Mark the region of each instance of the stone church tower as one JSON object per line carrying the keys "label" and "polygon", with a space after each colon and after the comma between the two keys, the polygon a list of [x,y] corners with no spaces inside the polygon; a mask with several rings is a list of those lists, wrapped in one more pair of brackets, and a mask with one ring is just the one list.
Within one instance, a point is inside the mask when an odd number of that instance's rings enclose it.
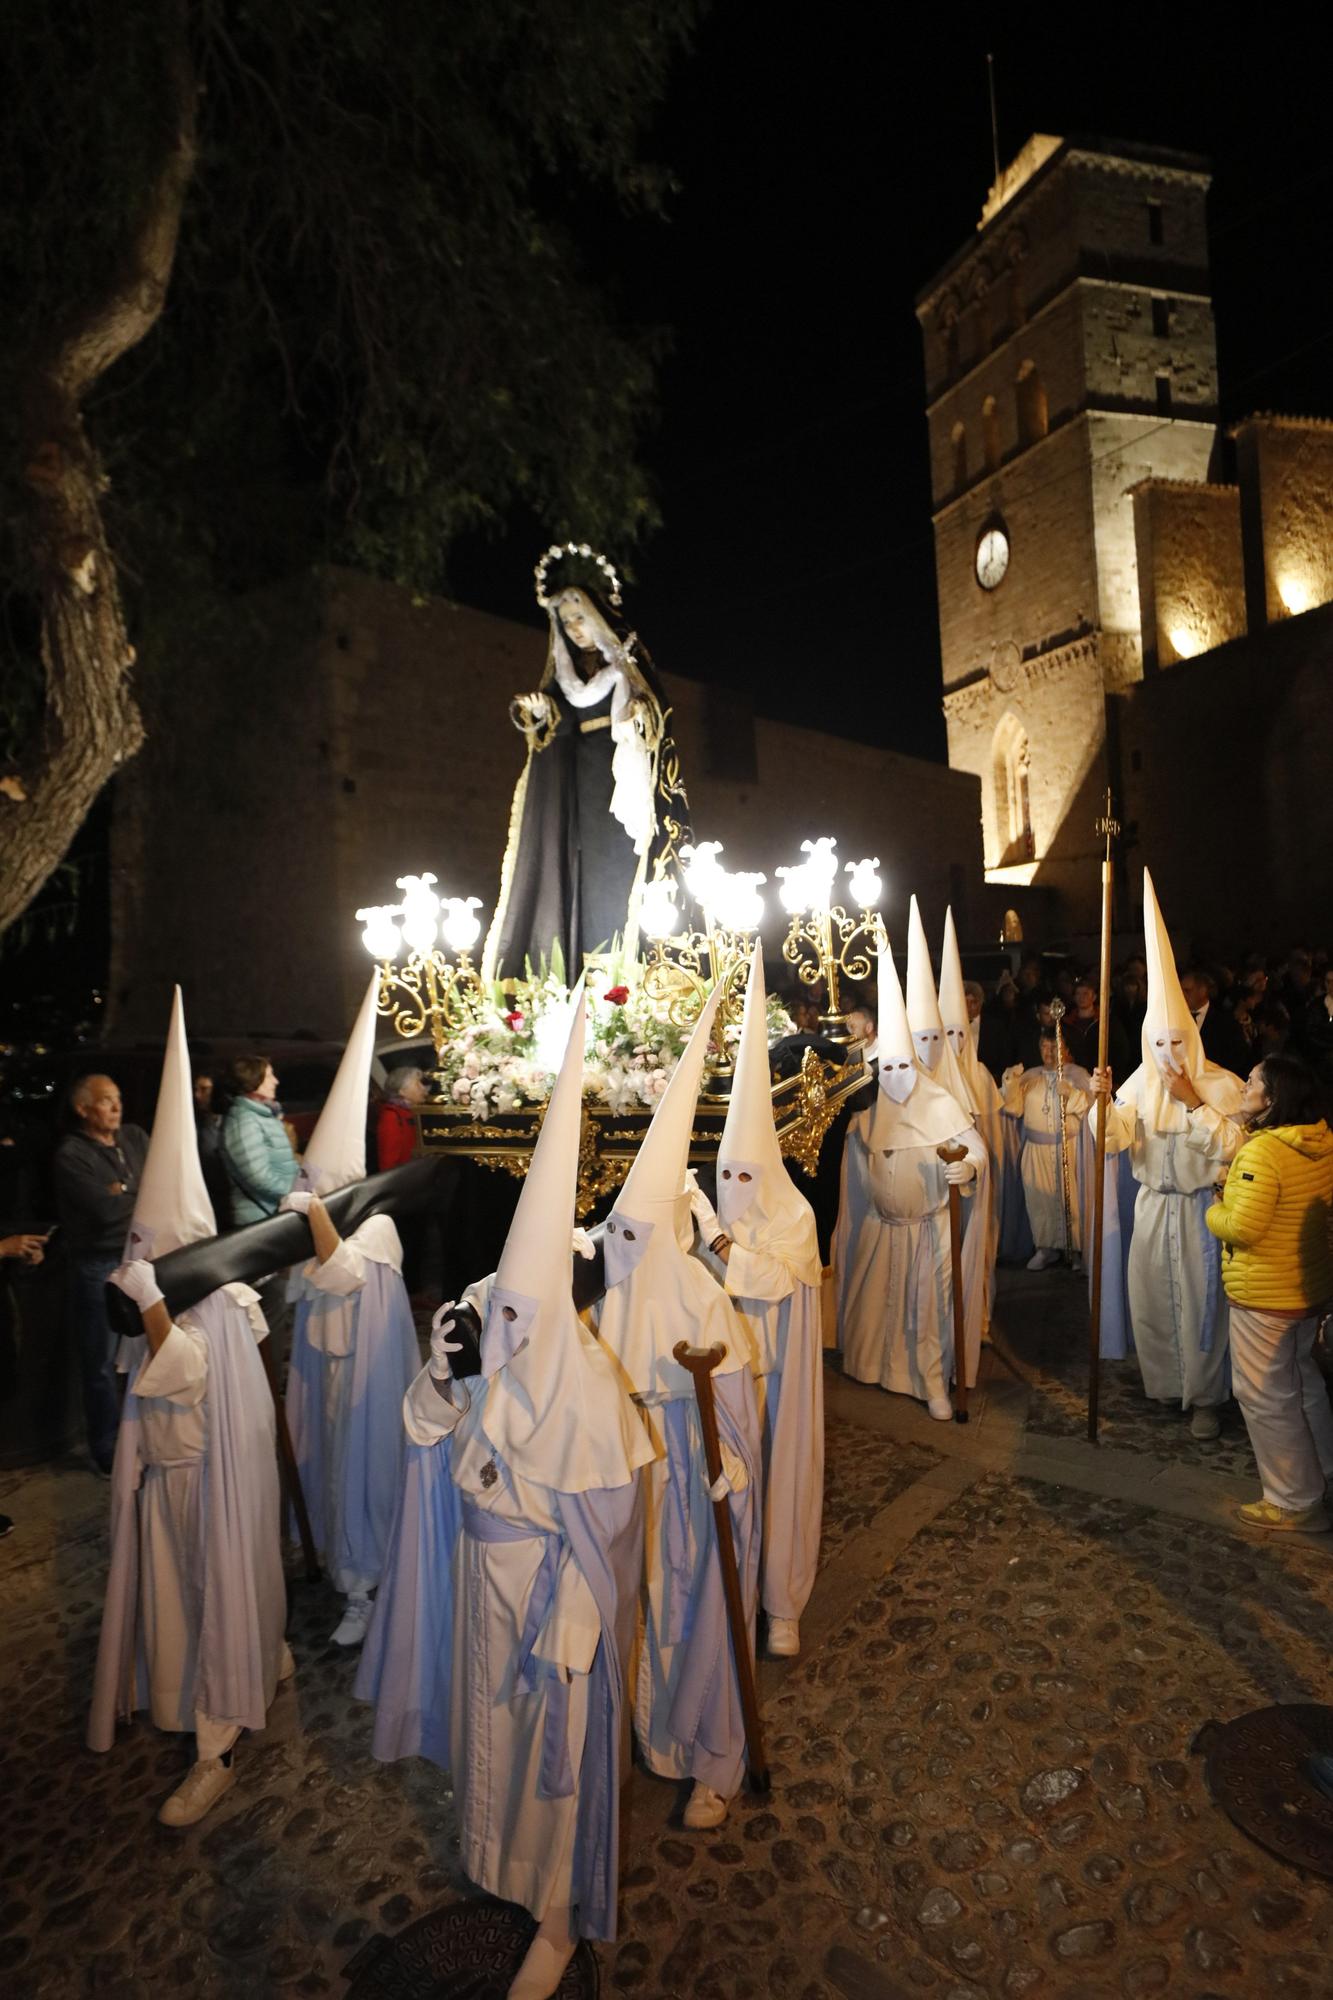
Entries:
{"label": "stone church tower", "polygon": [[981,777],[987,880],[1048,886],[1058,891],[1064,928],[1091,929],[1099,896],[1094,825],[1107,781],[1109,698],[1142,679],[1144,667],[1132,489],[1144,480],[1207,481],[1215,455],[1218,391],[1205,213],[1207,162],[1156,147],[1036,135],[992,188],[973,238],[951,258],[916,301],[924,342],[940,627],[950,765]]}

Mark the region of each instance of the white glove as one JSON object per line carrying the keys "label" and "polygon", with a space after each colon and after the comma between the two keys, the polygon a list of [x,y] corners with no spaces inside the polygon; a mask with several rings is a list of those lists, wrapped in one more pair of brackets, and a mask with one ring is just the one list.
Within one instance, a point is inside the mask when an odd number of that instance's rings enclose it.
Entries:
{"label": "white glove", "polygon": [[574,1254],[585,1260],[592,1260],[596,1255],[596,1246],[587,1231],[580,1227],[575,1227],[573,1231],[572,1243]]}
{"label": "white glove", "polygon": [[447,1357],[453,1353],[462,1351],[463,1343],[449,1341],[446,1336],[454,1324],[455,1301],[446,1301],[433,1315],[428,1368],[431,1377],[438,1382],[452,1380],[452,1370]]}
{"label": "white glove", "polygon": [[969,1158],[948,1162],[945,1166],[945,1177],[948,1184],[963,1187],[976,1178],[976,1168]]}
{"label": "white glove", "polygon": [[294,1190],[283,1197],[279,1204],[278,1213],[289,1212],[306,1215],[315,1196],[313,1192]]}
{"label": "white glove", "polygon": [[137,1305],[142,1313],[163,1299],[163,1294],[158,1284],[153,1264],[143,1258],[122,1264],[110,1274],[110,1281]]}

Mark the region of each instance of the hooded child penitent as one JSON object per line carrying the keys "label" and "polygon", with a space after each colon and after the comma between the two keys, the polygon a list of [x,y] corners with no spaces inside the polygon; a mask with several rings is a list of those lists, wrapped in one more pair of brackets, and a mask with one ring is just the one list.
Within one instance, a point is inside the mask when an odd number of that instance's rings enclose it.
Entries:
{"label": "hooded child penitent", "polygon": [[322,1206],[324,1198],[365,1178],[366,1111],[377,1014],[378,972],[372,977],[331,1089],[304,1155],[297,1188],[281,1205],[306,1213],[314,1236],[317,1256],[294,1274],[289,1295],[297,1301],[285,1408],[315,1540],[332,1581],[348,1600],[332,1640],[354,1646],[364,1638],[402,1483],[403,1439],[400,1403],[420,1364],[415,1329],[402,1270],[403,1246],[390,1216],[371,1216],[346,1239],[340,1239]]}
{"label": "hooded child penitent", "polygon": [[[848,1184],[864,1184],[869,1194],[841,1276],[840,1337],[848,1375],[926,1401],[930,1414],[943,1422],[953,1415],[948,1386],[957,1366],[966,1368],[969,1386],[976,1380],[984,1302],[984,1228],[969,1228],[963,1243],[964,1329],[954,1329],[948,1192],[951,1182],[966,1190],[986,1173],[986,1152],[967,1107],[921,1064],[891,951],[879,954],[878,1082],[873,1105],[856,1116],[848,1130]],[[964,1157],[951,1165],[938,1156],[942,1144],[962,1148]]]}
{"label": "hooded child penitent", "polygon": [[1197,1026],[1181,989],[1174,956],[1150,875],[1144,870],[1144,919],[1148,982],[1147,1007],[1141,1035],[1142,1063],[1119,1088],[1106,1116],[1107,1154],[1128,1150],[1138,1186],[1126,1280],[1134,1343],[1147,1396],[1204,1412],[1200,1435],[1216,1434],[1216,1409],[1228,1396],[1228,1314],[1220,1272],[1220,1246],[1205,1224],[1218,1168],[1231,1161],[1244,1135],[1238,1120],[1242,1090],[1240,1079],[1206,1060]]}
{"label": "hooded child penitent", "polygon": [[693,1224],[685,1175],[705,1055],[722,992],[717,987],[707,1000],[607,1221],[604,1239],[608,1288],[597,1312],[598,1332],[637,1403],[654,1455],[643,1476],[648,1489],[641,1637],[634,1682],[634,1724],[643,1761],[660,1776],[695,1780],[684,1823],[695,1828],[717,1825],[742,1781],[745,1734],[715,1545],[711,1497],[693,1379],[672,1357],[677,1342],[725,1348],[713,1385],[745,1615],[753,1634],[761,1538],[761,1446],[750,1334],[708,1269],[692,1254]]}
{"label": "hooded child penitent", "polygon": [[464,1294],[481,1322],[480,1372],[455,1379],[450,1308],[441,1309],[428,1368],[416,1378],[402,1405],[410,1445],[403,1499],[357,1682],[357,1694],[376,1701],[374,1752],[384,1758],[421,1752],[452,1772],[460,1812],[462,1865],[480,1888],[529,1908],[540,1928],[510,1993],[527,2000],[553,1993],[580,1936],[612,1940],[616,1927],[622,1727],[643,1544],[641,1468],[653,1450],[611,1359],[577,1317],[570,1287],[586,1016],[581,990],[575,998],[565,1054],[497,1271]]}
{"label": "hooded child penitent", "polygon": [[110,1750],[118,1718],[146,1708],[159,1729],[195,1733],[197,1762],[158,1814],[167,1825],[184,1826],[199,1820],[234,1782],[232,1751],[242,1728],[262,1729],[279,1681],[294,1671],[284,1639],[286,1597],[279,1542],[279,1497],[272,1399],[257,1345],[268,1333],[255,1291],[241,1284],[224,1285],[171,1322],[149,1260],[216,1233],[200,1166],[181,995],[177,988],[150,1144],[123,1263],[111,1280],[137,1306],[145,1332],[124,1341],[121,1359],[130,1376],[112,1472],[111,1560],[86,1741],[94,1751]]}

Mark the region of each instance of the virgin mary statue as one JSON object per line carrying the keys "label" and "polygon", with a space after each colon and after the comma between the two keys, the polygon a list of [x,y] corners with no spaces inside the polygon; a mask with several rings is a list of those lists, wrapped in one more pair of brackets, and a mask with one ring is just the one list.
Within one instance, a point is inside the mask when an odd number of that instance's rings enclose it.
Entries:
{"label": "virgin mary statue", "polygon": [[[511,717],[525,739],[528,755],[513,798],[500,890],[482,961],[483,978],[520,977],[559,945],[571,984],[588,955],[607,948],[616,937],[631,954],[638,949],[640,901],[645,884],[671,866],[681,843],[689,839],[688,810],[660,687],[643,648],[621,618],[618,580],[606,559],[575,545],[550,550],[537,567],[537,596],[549,619],[548,657],[540,688],[512,702]],[[586,586],[567,586],[547,595],[544,583],[549,562],[568,553],[592,557],[610,580],[608,597]]]}

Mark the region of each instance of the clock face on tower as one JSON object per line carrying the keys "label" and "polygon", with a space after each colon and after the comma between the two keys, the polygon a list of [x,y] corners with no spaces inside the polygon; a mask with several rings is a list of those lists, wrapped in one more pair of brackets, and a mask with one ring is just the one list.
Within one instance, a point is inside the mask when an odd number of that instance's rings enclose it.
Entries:
{"label": "clock face on tower", "polygon": [[1006,530],[1000,524],[992,524],[983,531],[976,547],[975,570],[977,581],[983,589],[993,590],[1001,583],[1007,571],[1010,557],[1010,546]]}

